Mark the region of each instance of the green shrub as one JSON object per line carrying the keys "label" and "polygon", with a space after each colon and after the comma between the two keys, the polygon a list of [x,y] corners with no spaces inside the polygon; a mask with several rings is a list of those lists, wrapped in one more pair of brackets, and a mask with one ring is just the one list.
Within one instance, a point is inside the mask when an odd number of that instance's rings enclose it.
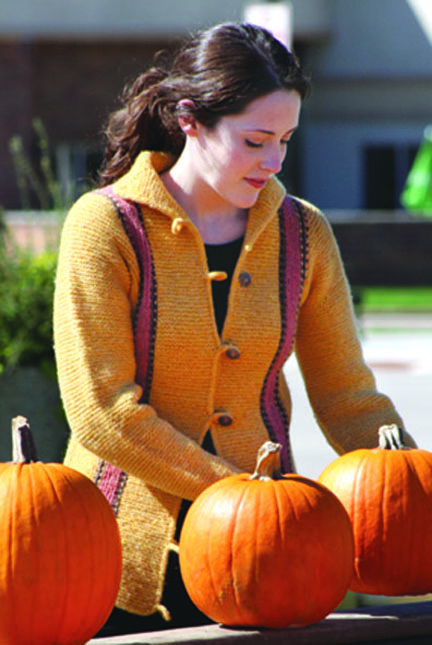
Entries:
{"label": "green shrub", "polygon": [[[23,249],[11,241],[0,211],[0,373],[18,366],[40,368],[48,375],[55,377],[52,317],[55,272],[58,252],[47,247],[43,252],[36,254],[29,249]],[[34,117],[32,124],[38,140],[39,148],[39,157],[35,166],[28,157],[20,135],[15,135],[10,139],[9,148],[14,166],[23,209],[31,208],[31,194],[37,197],[41,213],[54,209],[63,217],[67,207],[53,169],[47,133],[41,119]]]}
{"label": "green shrub", "polygon": [[46,251],[36,255],[18,248],[8,249],[3,236],[0,245],[0,373],[9,368],[32,365],[41,368],[46,372],[54,373],[54,361],[52,315],[55,270],[58,252]]}

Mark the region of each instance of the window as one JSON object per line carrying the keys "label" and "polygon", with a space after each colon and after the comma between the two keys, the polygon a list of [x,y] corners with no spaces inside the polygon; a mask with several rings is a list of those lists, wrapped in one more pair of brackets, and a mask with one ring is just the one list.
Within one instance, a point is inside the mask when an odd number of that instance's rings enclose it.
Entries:
{"label": "window", "polygon": [[418,149],[418,144],[393,144],[376,144],[366,145],[363,150],[364,186],[364,202],[363,207],[367,209],[378,209],[391,210],[401,208],[400,197],[404,187],[406,179]]}
{"label": "window", "polygon": [[56,154],[56,158],[57,176],[61,186],[64,195],[68,202],[72,202],[84,192],[93,187],[93,183],[97,178],[97,173],[102,161],[102,151],[96,148],[89,147],[84,144],[62,144],[57,147]]}

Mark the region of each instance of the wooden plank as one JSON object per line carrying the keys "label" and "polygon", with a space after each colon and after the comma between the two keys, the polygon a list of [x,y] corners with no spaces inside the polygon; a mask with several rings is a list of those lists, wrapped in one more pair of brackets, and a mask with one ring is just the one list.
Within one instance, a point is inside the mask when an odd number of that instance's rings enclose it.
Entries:
{"label": "wooden plank", "polygon": [[402,642],[406,637],[408,645],[417,637],[428,636],[432,644],[432,602],[419,602],[366,608],[333,613],[321,622],[305,627],[280,630],[248,629],[240,629],[227,628],[220,625],[209,625],[201,627],[168,630],[124,636],[94,639],[89,642],[93,645],[172,645],[201,643],[203,642],[224,645],[256,644],[279,645],[330,645],[357,643],[375,643],[393,638],[392,642]]}

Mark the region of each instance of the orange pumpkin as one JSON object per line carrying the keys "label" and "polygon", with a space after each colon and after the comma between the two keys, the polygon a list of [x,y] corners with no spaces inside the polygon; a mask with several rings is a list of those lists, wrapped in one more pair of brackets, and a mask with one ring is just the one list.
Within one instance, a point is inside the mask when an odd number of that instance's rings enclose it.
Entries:
{"label": "orange pumpkin", "polygon": [[295,474],[281,475],[279,468],[281,445],[268,442],[260,448],[256,472],[252,475],[240,474],[223,479],[204,490],[191,506],[182,529],[179,548],[181,572],[185,586],[192,600],[202,612],[215,621],[228,625],[282,628],[292,625],[306,625],[320,620],[337,607],[347,591],[353,568],[353,539],[350,521],[342,505],[332,493],[318,483]]}
{"label": "orange pumpkin", "polygon": [[23,417],[17,417],[13,422],[15,463],[1,463],[0,469],[0,644],[5,645],[77,645],[87,642],[105,622],[115,602],[119,587],[121,570],[121,549],[119,532],[114,514],[106,499],[93,482],[82,474],[61,464],[37,462],[29,426]]}
{"label": "orange pumpkin", "polygon": [[352,521],[355,541],[355,559],[354,576],[349,588],[356,592],[394,596],[426,593],[432,591],[432,453],[424,450],[404,448],[398,426],[383,426],[380,430],[380,447],[373,449],[359,449],[339,457],[328,466],[319,477],[319,481],[333,491],[343,503]]}

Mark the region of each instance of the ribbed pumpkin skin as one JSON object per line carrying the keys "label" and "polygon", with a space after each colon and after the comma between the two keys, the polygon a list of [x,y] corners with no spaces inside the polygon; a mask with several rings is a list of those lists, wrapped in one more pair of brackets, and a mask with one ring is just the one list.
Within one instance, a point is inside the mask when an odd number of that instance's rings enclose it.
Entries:
{"label": "ribbed pumpkin skin", "polygon": [[105,622],[115,602],[119,587],[121,570],[121,548],[116,519],[107,501],[92,481],[83,475],[61,464],[36,463],[0,464],[0,644],[7,645],[77,645],[87,642]]}
{"label": "ribbed pumpkin skin", "polygon": [[306,625],[320,620],[335,609],[346,593],[352,575],[353,559],[353,536],[348,516],[337,498],[319,484],[297,475],[286,475],[283,479],[266,481],[250,480],[247,473],[226,478],[206,489],[193,503],[186,517],[180,540],[180,567],[185,586],[193,602],[214,621],[229,625],[283,628],[292,625]]}
{"label": "ribbed pumpkin skin", "polygon": [[354,576],[349,588],[356,592],[394,596],[426,593],[432,591],[432,453],[421,449],[398,450],[362,449],[343,455],[330,464],[319,477],[319,481],[328,487],[337,495],[344,505],[352,521],[355,543],[355,559]]}

